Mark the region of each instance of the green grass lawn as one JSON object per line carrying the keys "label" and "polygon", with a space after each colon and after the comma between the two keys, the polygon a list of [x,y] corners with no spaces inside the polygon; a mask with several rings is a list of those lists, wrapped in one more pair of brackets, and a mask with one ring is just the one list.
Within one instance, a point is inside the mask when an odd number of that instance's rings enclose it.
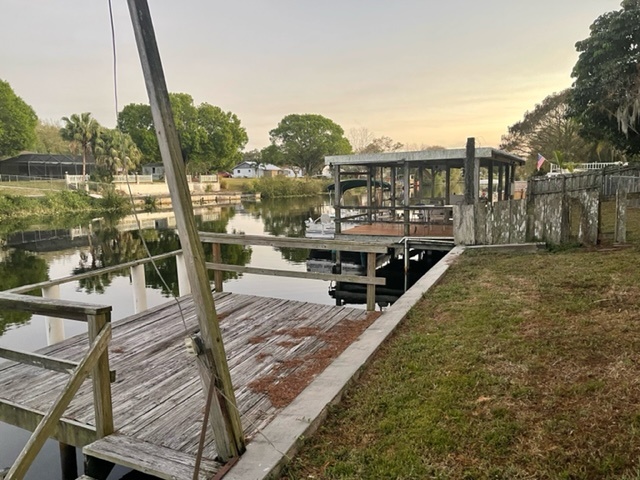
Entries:
{"label": "green grass lawn", "polygon": [[66,189],[65,180],[54,180],[19,181],[6,181],[0,182],[0,195],[22,195],[26,196],[43,195],[47,192],[64,190]]}
{"label": "green grass lawn", "polygon": [[334,407],[318,433],[305,441],[302,449],[282,475],[287,479],[571,479],[640,478],[640,271],[636,246],[622,249],[578,250],[527,255],[465,254],[437,287],[415,306],[392,339],[388,341],[339,406]]}

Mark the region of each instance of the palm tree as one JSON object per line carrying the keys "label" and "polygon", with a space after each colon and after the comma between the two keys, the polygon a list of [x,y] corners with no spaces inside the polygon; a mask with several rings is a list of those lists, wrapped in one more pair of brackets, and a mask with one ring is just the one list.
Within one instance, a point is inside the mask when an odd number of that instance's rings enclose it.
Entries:
{"label": "palm tree", "polygon": [[[100,126],[98,122],[93,118],[88,111],[79,115],[75,113],[69,117],[63,117],[64,126],[61,128],[60,133],[63,139],[76,143],[81,148],[82,154],[82,171],[83,181],[86,177],[86,159],[88,154],[91,153],[93,145],[99,134]],[[87,184],[84,189],[89,189]]]}
{"label": "palm tree", "polygon": [[112,174],[122,173],[126,174],[130,171],[137,169],[142,156],[140,151],[129,135],[117,130],[104,130],[96,143],[95,152],[98,161]]}

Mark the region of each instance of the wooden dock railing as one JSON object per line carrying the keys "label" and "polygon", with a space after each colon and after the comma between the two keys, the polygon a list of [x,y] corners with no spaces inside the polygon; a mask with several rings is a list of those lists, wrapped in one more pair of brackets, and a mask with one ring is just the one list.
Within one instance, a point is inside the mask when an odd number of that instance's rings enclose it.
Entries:
{"label": "wooden dock railing", "polygon": [[22,480],[36,456],[48,438],[53,435],[64,412],[87,376],[91,373],[93,388],[96,437],[101,438],[114,432],[111,391],[111,373],[109,367],[108,351],[107,347],[111,337],[111,306],[94,305],[77,302],[60,301],[12,293],[0,292],[0,309],[23,311],[60,318],[87,322],[90,345],[89,349],[79,362],[58,359],[43,355],[0,348],[0,357],[38,367],[71,374],[70,378],[34,431],[13,465],[5,476],[5,480]]}
{"label": "wooden dock railing", "polygon": [[[212,243],[215,262],[206,262],[207,268],[215,272],[230,271],[242,273],[332,281],[367,284],[367,310],[375,311],[375,286],[387,284],[383,277],[376,277],[376,264],[377,254],[387,254],[387,246],[383,244],[370,242],[358,242],[339,240],[323,240],[303,238],[228,234],[204,232],[199,232],[200,238],[203,243]],[[306,248],[320,250],[330,250],[342,252],[358,252],[367,254],[367,272],[365,276],[360,275],[332,274],[240,266],[221,263],[220,256],[220,244],[251,245],[257,245],[292,248]],[[214,275],[214,279],[216,291],[222,291],[222,275]]]}

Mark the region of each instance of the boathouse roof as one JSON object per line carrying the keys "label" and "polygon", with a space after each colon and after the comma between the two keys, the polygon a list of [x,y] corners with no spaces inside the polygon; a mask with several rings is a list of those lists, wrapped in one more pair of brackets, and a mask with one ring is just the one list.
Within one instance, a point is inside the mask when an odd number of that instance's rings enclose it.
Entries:
{"label": "boathouse roof", "polygon": [[[325,156],[325,165],[364,165],[389,166],[401,164],[405,162],[438,165],[445,165],[455,168],[461,168],[466,157],[466,148],[455,148],[451,149],[431,149],[418,151],[344,155]],[[493,148],[475,148],[475,158],[480,159],[480,166],[484,167],[490,162],[514,165],[523,165],[525,160],[515,155]]]}

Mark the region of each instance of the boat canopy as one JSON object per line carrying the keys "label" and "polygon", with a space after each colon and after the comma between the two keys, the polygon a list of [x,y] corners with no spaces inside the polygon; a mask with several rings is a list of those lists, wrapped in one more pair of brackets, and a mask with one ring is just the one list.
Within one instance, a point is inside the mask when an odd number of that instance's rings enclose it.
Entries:
{"label": "boat canopy", "polygon": [[[367,187],[367,179],[350,179],[348,180],[344,180],[340,182],[341,193],[351,189],[362,187]],[[377,188],[382,188],[387,190],[391,190],[391,184],[387,182],[381,182],[376,180],[372,180],[371,183],[372,187]],[[327,188],[327,192],[331,192],[335,191],[335,184],[330,184]]]}

